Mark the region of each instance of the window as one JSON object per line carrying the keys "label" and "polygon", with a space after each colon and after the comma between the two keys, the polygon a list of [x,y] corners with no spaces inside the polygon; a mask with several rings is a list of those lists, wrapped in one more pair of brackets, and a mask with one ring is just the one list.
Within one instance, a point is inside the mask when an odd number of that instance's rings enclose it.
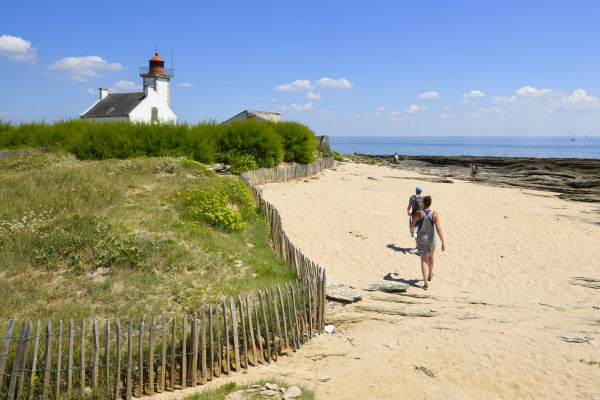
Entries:
{"label": "window", "polygon": [[156,107],[152,107],[151,112],[151,122],[158,122],[158,108]]}

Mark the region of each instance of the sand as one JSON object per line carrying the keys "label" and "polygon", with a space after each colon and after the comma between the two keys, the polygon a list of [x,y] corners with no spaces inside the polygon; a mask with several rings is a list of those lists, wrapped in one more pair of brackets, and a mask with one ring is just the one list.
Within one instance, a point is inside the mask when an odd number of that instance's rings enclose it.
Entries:
{"label": "sand", "polygon": [[[214,382],[220,386],[229,380],[244,381],[275,377],[313,389],[319,399],[600,399],[600,365],[588,362],[600,362],[600,290],[572,284],[574,277],[600,278],[600,217],[598,204],[568,202],[549,192],[487,186],[454,179],[452,183],[430,183],[431,178],[393,167],[343,163],[312,178],[264,186],[264,198],[279,209],[287,235],[307,256],[325,268],[329,276],[361,290],[364,300],[350,305],[328,302],[327,321],[335,326],[333,334],[322,334],[288,357],[280,357],[279,362]],[[446,239],[445,253],[438,242],[433,280],[428,291],[424,291],[418,256],[414,254],[414,241],[409,234],[406,207],[417,183],[433,198],[432,209],[437,210]],[[363,291],[372,280],[390,279],[410,283],[408,294],[416,297]],[[421,312],[435,314],[431,317],[402,316]],[[568,343],[560,337],[579,338],[583,343]],[[418,366],[426,367],[435,377],[427,376]],[[203,387],[180,392],[177,396],[190,393]]]}

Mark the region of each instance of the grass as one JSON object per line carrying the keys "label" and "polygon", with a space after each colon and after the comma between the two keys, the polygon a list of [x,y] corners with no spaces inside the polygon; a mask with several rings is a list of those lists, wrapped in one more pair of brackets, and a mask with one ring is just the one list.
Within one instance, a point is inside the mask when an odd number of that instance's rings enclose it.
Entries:
{"label": "grass", "polygon": [[0,252],[0,319],[81,319],[95,316],[136,320],[163,312],[172,313],[190,312],[222,298],[294,280],[298,275],[273,252],[269,244],[268,228],[260,211],[247,213],[244,230],[229,231],[190,217],[184,201],[185,194],[194,189],[233,186],[238,178],[216,175],[197,162],[175,157],[136,158],[124,160],[81,161],[66,152],[48,153],[27,152],[23,157],[0,160]]}
{"label": "grass", "polygon": [[[184,400],[224,400],[228,394],[241,390],[250,390],[247,393],[249,398],[254,399],[261,399],[270,398],[277,399],[282,397],[280,396],[267,397],[259,394],[264,389],[267,382],[276,384],[280,387],[288,388],[292,386],[280,380],[273,379],[271,380],[262,380],[247,384],[228,383],[218,388],[205,390],[200,393],[185,397]],[[299,386],[302,392],[302,394],[295,399],[302,400],[314,400],[315,397],[313,392],[303,387]],[[258,390],[252,388],[252,386],[261,386]]]}

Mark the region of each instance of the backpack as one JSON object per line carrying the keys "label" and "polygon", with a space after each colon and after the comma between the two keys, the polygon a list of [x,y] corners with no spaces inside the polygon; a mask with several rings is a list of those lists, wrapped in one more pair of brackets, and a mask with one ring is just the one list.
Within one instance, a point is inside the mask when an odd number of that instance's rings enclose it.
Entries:
{"label": "backpack", "polygon": [[418,194],[413,196],[412,209],[412,211],[413,215],[416,211],[417,210],[423,210],[424,208],[423,199],[424,201],[424,196],[420,194]]}

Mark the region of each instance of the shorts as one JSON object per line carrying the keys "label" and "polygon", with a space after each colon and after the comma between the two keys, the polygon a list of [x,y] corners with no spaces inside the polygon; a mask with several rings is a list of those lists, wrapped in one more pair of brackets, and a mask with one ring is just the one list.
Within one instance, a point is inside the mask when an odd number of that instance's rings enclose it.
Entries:
{"label": "shorts", "polygon": [[421,254],[426,255],[429,253],[434,253],[436,246],[436,235],[435,237],[434,235],[433,240],[425,239],[421,239],[417,238],[417,249],[419,250]]}

